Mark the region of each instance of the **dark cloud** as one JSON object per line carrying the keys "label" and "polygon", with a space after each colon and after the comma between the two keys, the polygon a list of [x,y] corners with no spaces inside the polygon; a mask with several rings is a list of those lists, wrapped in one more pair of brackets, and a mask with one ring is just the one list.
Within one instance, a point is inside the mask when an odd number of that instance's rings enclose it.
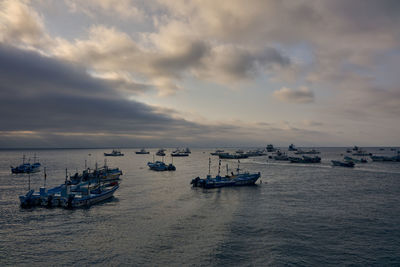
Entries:
{"label": "dark cloud", "polygon": [[63,63],[54,59],[44,57],[38,54],[9,47],[0,46],[0,115],[1,131],[32,131],[52,133],[103,133],[126,134],[147,134],[151,132],[164,132],[169,133],[173,132],[198,133],[203,131],[203,127],[185,120],[175,119],[165,114],[159,113],[156,109],[141,103],[124,99],[117,91],[111,88],[101,80],[91,77],[81,67]]}

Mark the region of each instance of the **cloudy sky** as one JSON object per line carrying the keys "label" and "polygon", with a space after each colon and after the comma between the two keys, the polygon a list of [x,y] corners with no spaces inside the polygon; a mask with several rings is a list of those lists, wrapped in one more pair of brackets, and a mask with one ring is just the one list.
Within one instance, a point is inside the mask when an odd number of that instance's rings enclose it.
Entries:
{"label": "cloudy sky", "polygon": [[264,146],[270,142],[280,147],[293,143],[299,146],[389,146],[400,145],[400,1],[372,0],[296,0],[223,0],[219,1],[209,0],[118,0],[0,0],[0,148],[17,147],[102,147],[249,146]]}

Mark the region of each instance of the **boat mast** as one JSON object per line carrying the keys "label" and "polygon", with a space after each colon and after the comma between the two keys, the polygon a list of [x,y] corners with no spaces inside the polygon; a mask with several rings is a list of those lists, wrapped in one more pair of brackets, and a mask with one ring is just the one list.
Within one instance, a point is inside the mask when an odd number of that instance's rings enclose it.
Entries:
{"label": "boat mast", "polygon": [[221,160],[219,160],[218,174],[219,177],[220,175],[220,170],[221,164]]}
{"label": "boat mast", "polygon": [[46,167],[44,167],[44,188],[46,188],[46,180],[47,178]]}
{"label": "boat mast", "polygon": [[67,167],[65,170],[65,184],[67,184],[67,177],[68,179],[67,171]]}
{"label": "boat mast", "polygon": [[30,184],[30,171],[28,174],[28,190],[29,192],[31,187]]}
{"label": "boat mast", "polygon": [[226,176],[228,176],[228,164],[226,164]]}
{"label": "boat mast", "polygon": [[209,156],[209,177],[211,174],[210,173],[211,159]]}

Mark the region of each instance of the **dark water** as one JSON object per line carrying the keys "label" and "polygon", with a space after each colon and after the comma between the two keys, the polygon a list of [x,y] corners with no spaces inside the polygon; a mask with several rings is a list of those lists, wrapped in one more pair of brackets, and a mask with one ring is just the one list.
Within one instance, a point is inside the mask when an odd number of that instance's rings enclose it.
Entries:
{"label": "dark water", "polygon": [[[0,151],[0,265],[93,265],[178,266],[187,265],[220,266],[224,265],[245,266],[281,266],[286,265],[321,266],[351,265],[368,266],[400,266],[400,163],[377,163],[359,164],[353,169],[330,166],[330,159],[338,159],[345,150],[337,148],[323,148],[321,156],[323,160],[322,164],[308,165],[275,162],[265,157],[252,158],[241,161],[241,167],[250,171],[261,171],[263,183],[250,187],[214,189],[210,190],[192,189],[188,183],[193,177],[206,175],[208,171],[208,160],[210,149],[196,149],[189,158],[175,158],[176,172],[153,172],[147,169],[146,162],[153,159],[151,155],[136,155],[132,149],[124,149],[125,157],[108,157],[108,164],[122,169],[124,173],[121,186],[112,200],[86,209],[71,210],[38,208],[27,210],[20,209],[18,195],[26,193],[28,185],[28,175],[11,175],[9,165],[19,163],[23,153],[32,157],[34,152],[39,156],[43,165],[47,167],[49,185],[58,185],[64,181],[66,167],[72,172],[83,169],[85,158],[92,167],[95,162],[103,163],[105,150],[49,150],[27,151]],[[38,189],[43,183],[43,173],[31,175],[32,188]],[[213,157],[213,174],[217,171],[217,159]],[[222,165],[229,162],[232,168],[237,167],[234,161],[224,161]],[[368,151],[378,152],[377,148]]]}

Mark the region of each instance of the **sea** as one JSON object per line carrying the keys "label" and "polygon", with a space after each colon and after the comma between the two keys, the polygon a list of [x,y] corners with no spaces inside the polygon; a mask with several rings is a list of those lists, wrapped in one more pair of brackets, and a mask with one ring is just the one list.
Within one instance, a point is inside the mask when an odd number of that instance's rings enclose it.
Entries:
{"label": "sea", "polygon": [[[148,149],[151,153],[147,155],[134,154],[140,149],[122,149],[123,157],[104,157],[104,153],[112,149],[0,150],[0,266],[188,266],[400,266],[400,162],[372,162],[356,164],[355,168],[333,167],[330,160],[341,160],[346,153],[346,148],[318,148],[322,162],[318,164],[298,164],[273,160],[267,156],[255,157],[239,160],[242,171],[261,172],[261,179],[253,186],[212,189],[192,188],[189,182],[196,177],[205,177],[209,171],[209,158],[211,158],[211,175],[218,174],[218,158],[209,154],[216,148],[193,149],[189,157],[173,158],[176,171],[166,172],[155,172],[148,169],[147,162],[152,161],[157,149]],[[20,165],[23,154],[32,161],[35,153],[47,173],[46,186],[51,187],[64,183],[66,174],[80,172],[87,167],[103,166],[105,159],[108,166],[121,168],[123,172],[121,184],[112,199],[90,207],[73,210],[58,208],[40,208],[22,209],[19,205],[19,196],[27,193],[29,180],[31,188],[37,190],[45,184],[43,171],[33,174],[11,174],[10,165]],[[238,160],[222,160],[220,172],[225,175],[228,164],[228,172],[235,171],[238,166]],[[393,155],[397,153],[387,148],[366,148],[367,151],[378,155]],[[169,164],[172,158],[168,156],[164,159]],[[224,151],[236,151],[233,147]]]}

